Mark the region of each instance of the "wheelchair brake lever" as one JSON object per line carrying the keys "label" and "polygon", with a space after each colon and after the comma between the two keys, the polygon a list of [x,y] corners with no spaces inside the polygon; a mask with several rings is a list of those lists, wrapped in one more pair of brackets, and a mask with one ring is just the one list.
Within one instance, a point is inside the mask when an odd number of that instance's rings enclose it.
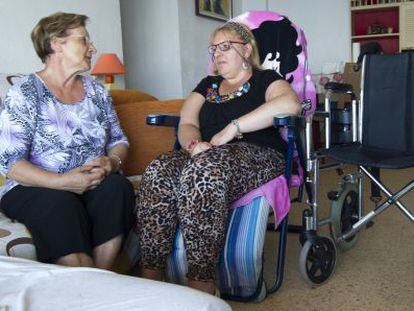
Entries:
{"label": "wheelchair brake lever", "polygon": [[310,110],[312,106],[312,103],[310,99],[307,99],[305,100],[301,103],[302,108],[301,112],[301,116],[302,114],[303,116],[307,113],[306,112]]}

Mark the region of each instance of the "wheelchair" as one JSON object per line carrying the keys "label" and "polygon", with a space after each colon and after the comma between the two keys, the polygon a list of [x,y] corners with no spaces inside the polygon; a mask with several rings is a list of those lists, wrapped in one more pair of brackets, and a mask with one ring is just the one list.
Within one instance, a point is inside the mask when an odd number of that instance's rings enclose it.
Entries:
{"label": "wheelchair", "polygon": [[[300,239],[303,245],[300,257],[300,272],[306,282],[313,287],[320,285],[327,281],[333,273],[337,254],[336,248],[346,251],[353,247],[361,230],[370,226],[374,218],[394,204],[410,220],[414,223],[414,213],[399,200],[414,187],[414,180],[410,181],[397,192],[393,193],[380,181],[380,169],[402,169],[414,166],[414,131],[411,124],[413,113],[411,108],[414,103],[412,90],[414,89],[414,52],[404,52],[396,55],[366,55],[363,59],[360,100],[358,100],[352,86],[347,84],[329,83],[325,86],[327,94],[323,111],[316,111],[313,115],[318,115],[325,119],[325,147],[315,151],[311,149],[311,127],[312,117],[306,118],[306,169],[308,176],[305,184],[308,190],[308,209],[304,210],[303,217],[304,228]],[[318,219],[318,209],[320,205],[315,194],[318,193],[318,178],[323,158],[333,159],[336,163],[329,164],[326,168],[341,165],[355,165],[359,170],[341,177],[339,190],[328,193],[328,197],[331,202],[331,216],[325,219]],[[341,121],[350,124],[350,141],[331,145],[332,125],[331,97],[336,93],[349,95],[351,102],[347,117],[342,117]],[[375,204],[373,209],[365,213],[363,206],[363,177],[371,181],[371,199]],[[317,235],[317,229],[323,225],[329,225],[331,237]],[[381,202],[380,190],[386,195],[386,199]]]}
{"label": "wheelchair", "polygon": [[[305,189],[307,197],[307,207],[303,212],[301,227],[288,225],[288,214],[283,215],[283,219],[276,219],[275,224],[267,224],[272,209],[264,197],[258,197],[248,204],[230,211],[228,231],[217,272],[218,285],[223,298],[239,301],[262,301],[269,294],[276,292],[281,286],[283,279],[287,231],[298,232],[302,248],[299,258],[299,270],[304,281],[312,287],[323,285],[334,274],[337,258],[337,248],[348,251],[357,241],[359,231],[366,227],[374,217],[394,203],[414,222],[414,214],[398,200],[414,187],[413,180],[394,195],[380,183],[378,167],[396,169],[414,166],[414,139],[410,136],[412,112],[413,67],[412,60],[414,53],[391,55],[366,56],[363,65],[363,80],[361,100],[357,101],[351,85],[328,83],[324,111],[315,111],[315,91],[307,64],[306,41],[303,31],[283,16],[268,11],[252,11],[234,19],[248,25],[253,31],[260,47],[261,62],[277,71],[285,68],[276,55],[270,55],[264,48],[266,44],[263,38],[273,22],[282,22],[296,30],[295,42],[300,42],[290,53],[290,57],[296,58],[297,66],[293,71],[281,72],[298,94],[303,103],[303,115],[299,117],[291,116],[276,116],[273,125],[283,128],[288,145],[286,170],[282,180],[288,188],[298,187],[297,196],[286,203],[302,201]],[[353,136],[350,142],[331,146],[331,96],[335,93],[347,94],[351,97],[350,124]],[[331,204],[331,212],[329,218],[319,219],[318,183],[320,171],[340,167],[349,164],[358,165],[358,171],[341,177],[338,190],[327,193]],[[279,236],[278,249],[274,284],[269,289],[263,277],[263,251],[266,228],[273,228],[278,223]],[[168,261],[168,280],[185,285],[186,265],[184,241],[178,227],[172,254]],[[364,174],[373,180],[374,185],[387,195],[387,199],[364,216],[362,202],[362,179]],[[325,121],[325,147],[315,151],[312,142],[312,121],[317,116]],[[149,125],[178,126],[178,117],[163,115],[151,115],[146,118]],[[388,136],[388,129],[383,126],[391,121],[397,128],[392,132],[398,135],[398,139]],[[331,235],[318,234],[318,229],[324,225],[329,225]],[[322,163],[325,158],[335,159],[335,163]],[[379,139],[377,133],[387,134],[387,139]],[[398,92],[403,85],[406,91],[403,95]],[[280,37],[269,41],[281,42]],[[399,94],[397,100],[389,99]],[[376,107],[384,107],[385,113]]]}

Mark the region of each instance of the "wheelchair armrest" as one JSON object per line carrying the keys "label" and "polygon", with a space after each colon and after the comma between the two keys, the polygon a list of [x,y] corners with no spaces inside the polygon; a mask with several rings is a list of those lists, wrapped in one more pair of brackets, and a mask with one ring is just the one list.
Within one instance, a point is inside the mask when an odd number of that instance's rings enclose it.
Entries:
{"label": "wheelchair armrest", "polygon": [[147,115],[146,120],[146,124],[149,125],[173,127],[177,128],[179,123],[180,117],[175,115],[174,115],[152,114],[151,115]]}
{"label": "wheelchair armrest", "polygon": [[314,112],[314,116],[319,117],[330,117],[330,113],[326,111],[319,110],[315,110]]}
{"label": "wheelchair armrest", "polygon": [[325,84],[325,90],[329,90],[335,93],[341,93],[352,94],[354,93],[353,86],[350,84],[341,83],[333,82],[329,82]]}
{"label": "wheelchair armrest", "polygon": [[274,127],[279,127],[296,128],[294,127],[304,128],[304,126],[306,119],[304,116],[293,115],[289,114],[279,114],[274,117],[274,121],[273,123]]}
{"label": "wheelchair armrest", "polygon": [[163,126],[170,127],[174,127],[174,132],[175,136],[174,147],[173,145],[174,150],[178,150],[181,148],[180,143],[179,143],[177,134],[178,132],[178,128],[180,117],[176,115],[154,114],[150,114],[152,115],[147,115],[146,120],[146,124],[148,125]]}
{"label": "wheelchair armrest", "polygon": [[349,95],[351,97],[351,101],[352,109],[351,108],[352,118],[351,120],[352,124],[352,141],[357,141],[359,136],[358,131],[358,101],[352,85],[348,84],[332,82],[328,82],[325,86],[326,93],[325,104],[325,111],[318,111],[313,114],[316,116],[323,117],[325,120],[325,147],[326,149],[330,148],[331,142],[331,122],[332,118],[331,111],[331,106],[330,106],[332,94],[336,93]]}

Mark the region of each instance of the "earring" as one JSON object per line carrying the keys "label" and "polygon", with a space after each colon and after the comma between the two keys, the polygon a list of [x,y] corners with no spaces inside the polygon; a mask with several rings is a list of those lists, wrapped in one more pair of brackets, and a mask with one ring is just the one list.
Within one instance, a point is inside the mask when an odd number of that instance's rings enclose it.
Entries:
{"label": "earring", "polygon": [[242,66],[243,69],[245,70],[249,69],[250,65],[247,61],[243,61]]}

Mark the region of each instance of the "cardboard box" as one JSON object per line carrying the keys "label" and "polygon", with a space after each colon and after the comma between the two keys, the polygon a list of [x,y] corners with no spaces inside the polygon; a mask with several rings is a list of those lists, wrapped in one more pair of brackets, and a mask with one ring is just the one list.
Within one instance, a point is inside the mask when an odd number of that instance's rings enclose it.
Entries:
{"label": "cardboard box", "polygon": [[[346,83],[352,85],[357,98],[358,100],[360,97],[361,69],[356,63],[346,63],[344,67],[343,78],[340,83]],[[318,82],[322,76],[328,78],[329,81],[333,81],[333,74],[327,75],[321,74],[319,75],[315,75],[314,79],[317,86],[318,92],[317,96],[318,98],[318,103],[323,105],[325,98],[325,92],[323,86]],[[345,94],[333,94],[331,100],[336,103],[336,108],[343,108],[347,102],[350,102],[350,96]]]}
{"label": "cardboard box", "polygon": [[361,80],[361,67],[354,63],[346,63],[344,69],[344,83],[351,84],[358,99],[360,98],[360,94],[361,88],[360,90]]}

